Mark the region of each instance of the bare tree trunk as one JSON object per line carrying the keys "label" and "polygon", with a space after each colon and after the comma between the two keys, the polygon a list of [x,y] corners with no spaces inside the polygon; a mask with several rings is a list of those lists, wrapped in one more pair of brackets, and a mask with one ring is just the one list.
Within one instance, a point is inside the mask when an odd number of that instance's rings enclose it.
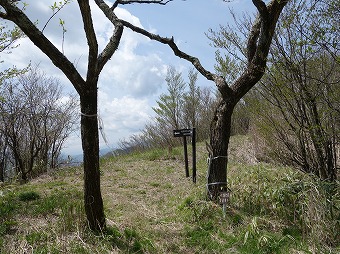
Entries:
{"label": "bare tree trunk", "polygon": [[92,85],[91,87],[96,88],[89,91],[80,97],[81,110],[82,114],[81,119],[81,131],[84,165],[84,192],[85,210],[90,228],[95,231],[102,231],[105,227],[105,218],[103,206],[103,202],[101,194],[100,181],[99,158],[99,139],[97,113],[97,86]]}
{"label": "bare tree trunk", "polygon": [[218,105],[211,123],[210,132],[210,144],[212,152],[210,156],[210,161],[211,159],[208,175],[208,182],[209,198],[216,201],[218,194],[219,190],[219,186],[223,186],[227,179],[228,148],[230,136],[231,128],[231,117],[233,110],[234,106],[231,100],[222,100]]}

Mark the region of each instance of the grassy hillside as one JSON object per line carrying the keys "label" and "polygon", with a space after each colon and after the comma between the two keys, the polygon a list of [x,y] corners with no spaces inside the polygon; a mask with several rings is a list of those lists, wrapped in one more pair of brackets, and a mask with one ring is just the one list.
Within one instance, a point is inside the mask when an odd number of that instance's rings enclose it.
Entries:
{"label": "grassy hillside", "polygon": [[106,231],[95,235],[87,229],[82,200],[82,168],[69,168],[45,175],[24,185],[13,184],[0,186],[0,253],[8,254],[17,253],[340,253],[339,242],[339,189],[317,181],[310,176],[302,175],[288,168],[269,164],[257,163],[253,155],[251,144],[247,138],[239,136],[232,139],[230,150],[231,154],[228,169],[228,178],[232,192],[230,202],[224,217],[220,205],[206,201],[206,154],[203,144],[198,146],[198,169],[197,184],[193,184],[190,178],[185,178],[182,148],[175,148],[171,154],[162,150],[154,150],[143,153],[126,156],[106,158],[101,160],[102,188],[108,227]]}

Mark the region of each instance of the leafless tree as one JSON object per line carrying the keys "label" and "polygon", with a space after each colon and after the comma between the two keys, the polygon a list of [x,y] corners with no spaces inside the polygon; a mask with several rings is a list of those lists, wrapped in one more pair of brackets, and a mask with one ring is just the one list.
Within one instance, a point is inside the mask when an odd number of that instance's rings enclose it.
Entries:
{"label": "leafless tree", "polygon": [[22,180],[27,181],[29,176],[37,175],[47,171],[48,167],[53,167],[55,162],[60,154],[61,146],[72,130],[76,119],[75,112],[76,105],[75,100],[70,100],[64,104],[59,101],[61,98],[61,87],[57,80],[51,78],[47,78],[35,68],[31,68],[28,72],[11,79],[7,79],[3,86],[4,98],[0,105],[0,117],[3,124],[0,130],[6,144],[14,158],[15,167],[21,175]]}

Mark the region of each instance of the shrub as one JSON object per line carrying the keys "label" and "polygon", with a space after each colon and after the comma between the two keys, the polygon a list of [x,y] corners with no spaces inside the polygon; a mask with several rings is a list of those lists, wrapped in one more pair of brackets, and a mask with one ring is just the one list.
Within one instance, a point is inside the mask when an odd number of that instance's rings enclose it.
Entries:
{"label": "shrub", "polygon": [[28,192],[23,192],[18,195],[20,201],[31,201],[36,200],[40,198],[40,196],[37,192],[33,191],[26,191]]}

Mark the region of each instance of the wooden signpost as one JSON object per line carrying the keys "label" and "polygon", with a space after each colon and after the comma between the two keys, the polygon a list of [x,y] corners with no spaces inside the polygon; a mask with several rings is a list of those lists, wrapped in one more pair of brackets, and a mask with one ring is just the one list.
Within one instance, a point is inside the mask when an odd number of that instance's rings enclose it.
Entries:
{"label": "wooden signpost", "polygon": [[184,152],[185,162],[185,167],[186,177],[189,177],[188,159],[187,148],[187,142],[186,137],[188,136],[192,137],[192,165],[193,175],[192,173],[193,182],[196,183],[196,132],[195,128],[191,128],[193,129],[183,129],[173,130],[173,133],[174,137],[183,137]]}

